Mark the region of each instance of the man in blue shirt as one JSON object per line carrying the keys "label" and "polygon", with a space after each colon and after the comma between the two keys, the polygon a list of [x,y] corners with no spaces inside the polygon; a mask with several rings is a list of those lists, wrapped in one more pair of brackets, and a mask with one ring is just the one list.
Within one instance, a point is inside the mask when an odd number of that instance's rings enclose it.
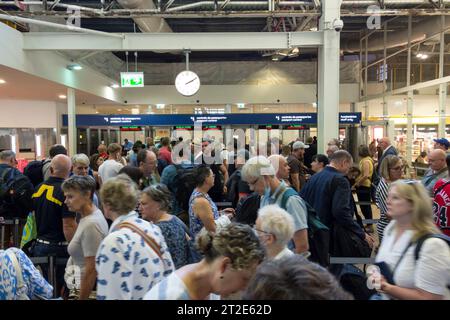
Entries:
{"label": "man in blue shirt", "polygon": [[[276,172],[271,163],[265,156],[258,156],[249,159],[242,169],[242,179],[247,182],[251,190],[257,192],[261,197],[260,208],[267,205],[276,204],[282,208],[283,194],[287,191],[288,187],[284,181],[280,181],[276,176]],[[303,201],[298,195],[288,197],[284,209],[294,218],[295,230],[293,240],[295,247],[294,252],[300,254],[309,251],[307,216],[307,211],[306,206]]]}

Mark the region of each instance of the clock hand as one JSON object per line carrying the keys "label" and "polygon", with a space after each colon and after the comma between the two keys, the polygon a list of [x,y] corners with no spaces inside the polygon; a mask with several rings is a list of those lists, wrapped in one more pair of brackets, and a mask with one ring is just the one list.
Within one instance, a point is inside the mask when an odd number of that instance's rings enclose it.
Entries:
{"label": "clock hand", "polygon": [[186,85],[196,80],[197,78],[197,77],[191,80],[184,85]]}

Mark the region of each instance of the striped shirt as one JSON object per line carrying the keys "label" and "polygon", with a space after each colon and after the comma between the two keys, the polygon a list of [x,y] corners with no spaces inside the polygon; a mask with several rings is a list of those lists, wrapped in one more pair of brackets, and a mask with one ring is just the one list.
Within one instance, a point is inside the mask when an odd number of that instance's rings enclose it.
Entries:
{"label": "striped shirt", "polygon": [[376,192],[376,203],[380,211],[380,218],[377,224],[377,231],[379,238],[380,244],[383,237],[383,233],[385,228],[390,222],[387,216],[387,203],[386,205],[389,189],[389,185],[386,180],[382,177],[377,187]]}

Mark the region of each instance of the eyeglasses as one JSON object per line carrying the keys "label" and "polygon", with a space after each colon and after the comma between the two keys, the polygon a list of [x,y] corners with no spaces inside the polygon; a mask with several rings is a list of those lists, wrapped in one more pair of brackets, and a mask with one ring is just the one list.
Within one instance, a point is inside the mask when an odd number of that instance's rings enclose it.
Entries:
{"label": "eyeglasses", "polygon": [[403,169],[405,167],[403,166],[399,166],[395,167],[389,169],[392,170],[398,171]]}
{"label": "eyeglasses", "polygon": [[258,228],[254,227],[253,228],[257,235],[259,235],[261,233],[267,235],[273,235],[272,233],[264,231],[265,230],[256,229]]}
{"label": "eyeglasses", "polygon": [[252,182],[247,182],[249,186],[250,185],[255,185],[258,181],[260,178],[261,177],[258,178]]}

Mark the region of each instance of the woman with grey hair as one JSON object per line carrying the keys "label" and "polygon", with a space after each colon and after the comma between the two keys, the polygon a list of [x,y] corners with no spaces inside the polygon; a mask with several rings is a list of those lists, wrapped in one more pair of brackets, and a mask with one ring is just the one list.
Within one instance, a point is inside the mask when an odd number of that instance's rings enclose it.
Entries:
{"label": "woman with grey hair", "polygon": [[[71,158],[72,162],[72,171],[70,175],[71,176],[90,176],[94,178],[97,184],[98,178],[98,172],[94,172],[90,167],[90,160],[88,156],[86,154],[80,153],[81,154],[76,154]],[[98,199],[97,194],[94,193],[93,198],[93,202],[96,207],[99,207],[99,203]]]}
{"label": "woman with grey hair", "polygon": [[171,211],[171,196],[170,192],[165,185],[157,184],[148,187],[142,191],[140,201],[139,210],[143,219],[154,223],[160,228],[165,239],[176,269],[177,269],[189,263],[189,251],[188,240],[190,240],[189,231],[182,221],[177,217],[168,213]]}
{"label": "woman with grey hair", "polygon": [[286,247],[294,234],[294,222],[292,217],[283,209],[276,205],[268,205],[258,210],[258,216],[254,228],[258,236],[260,241],[265,247],[268,259],[278,260],[295,254]]}
{"label": "woman with grey hair", "polygon": [[90,297],[96,281],[95,256],[101,242],[106,236],[108,232],[108,225],[102,212],[97,208],[93,202],[93,196],[95,191],[96,185],[94,178],[89,176],[82,176],[74,175],[67,180],[62,184],[62,188],[65,198],[65,203],[70,211],[79,213],[81,218],[74,236],[68,246],[68,252],[70,256],[67,264],[65,280],[70,279],[74,282],[66,284],[69,289],[72,297],[82,300]]}

